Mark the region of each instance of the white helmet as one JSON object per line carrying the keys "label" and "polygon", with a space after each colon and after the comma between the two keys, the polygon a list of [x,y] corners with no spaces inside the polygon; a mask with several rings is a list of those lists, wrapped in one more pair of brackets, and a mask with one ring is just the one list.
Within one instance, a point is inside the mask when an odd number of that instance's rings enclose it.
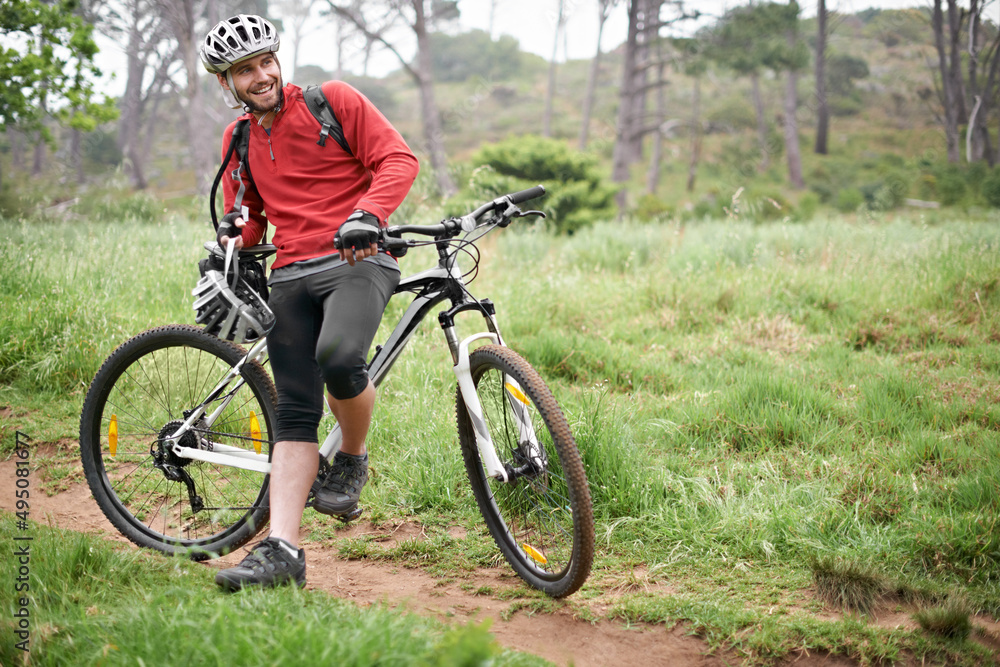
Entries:
{"label": "white helmet", "polygon": [[209,72],[218,74],[227,72],[230,67],[238,62],[265,52],[278,52],[280,41],[276,28],[267,20],[258,16],[241,14],[220,22],[208,33],[200,50],[200,56],[204,66]]}
{"label": "white helmet", "polygon": [[206,332],[215,336],[238,343],[253,342],[265,336],[274,326],[276,319],[273,313],[258,293],[240,275],[231,286],[225,276],[226,271],[205,268],[203,275],[192,292],[195,299],[193,307],[196,312],[196,322],[203,325]]}

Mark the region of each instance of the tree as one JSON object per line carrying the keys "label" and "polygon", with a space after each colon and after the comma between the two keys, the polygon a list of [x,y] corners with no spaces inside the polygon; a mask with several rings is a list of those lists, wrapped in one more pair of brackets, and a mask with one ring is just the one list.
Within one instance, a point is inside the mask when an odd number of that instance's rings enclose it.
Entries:
{"label": "tree", "polygon": [[[965,154],[969,162],[986,159],[993,165],[1000,159],[1000,145],[993,152],[988,127],[989,117],[997,102],[997,94],[1000,89],[1000,38],[995,21],[987,17],[984,26],[984,11],[992,4],[987,0],[971,0],[967,10],[960,7],[956,0],[947,0],[947,11],[943,9],[941,0],[934,0],[931,23],[938,60],[937,67],[939,100],[943,112],[942,121],[945,131],[948,161],[954,163],[961,160],[961,148],[960,126],[966,125]],[[967,67],[963,77],[963,62]]]}
{"label": "tree", "polygon": [[49,115],[61,123],[80,130],[91,131],[100,123],[114,118],[115,113],[109,99],[94,92],[94,83],[102,74],[93,61],[98,51],[92,36],[92,28],[77,15],[78,4],[72,0],[59,0],[48,3],[37,0],[5,0],[0,7],[0,32],[5,45],[0,47],[0,78],[5,84],[0,90],[0,123],[5,131],[38,132],[43,139],[51,142],[51,133],[44,123]]}
{"label": "tree", "polygon": [[688,176],[686,186],[687,192],[692,192],[694,188],[698,166],[700,162],[702,143],[701,96],[701,78],[709,68],[710,58],[705,52],[706,40],[694,38],[675,38],[673,43],[677,50],[677,61],[683,72],[693,79],[691,114],[688,122],[691,136],[690,158],[688,168]]}
{"label": "tree", "polygon": [[[332,11],[349,21],[368,39],[381,44],[396,56],[403,68],[416,84],[420,93],[422,122],[425,142],[440,191],[445,197],[456,193],[455,184],[448,171],[443,141],[444,134],[439,110],[435,101],[431,36],[431,27],[456,19],[458,15],[457,0],[383,0],[361,4],[356,7],[351,3],[327,0]],[[416,62],[412,64],[388,38],[389,28],[398,23],[403,24],[416,38],[417,45]]]}
{"label": "tree", "polygon": [[799,34],[799,5],[793,0],[786,5],[773,5],[774,17],[780,34],[784,33],[787,49],[777,49],[774,55],[774,60],[768,63],[774,70],[786,72],[786,91],[784,103],[784,122],[785,150],[790,182],[796,188],[802,188],[804,184],[802,174],[801,153],[798,132],[797,109],[798,109],[797,84],[798,73],[804,68],[808,60],[808,54]]}
{"label": "tree", "polygon": [[214,149],[215,144],[209,134],[209,126],[205,121],[205,106],[201,84],[201,77],[204,70],[198,54],[198,46],[204,36],[199,20],[205,15],[208,0],[158,0],[158,5],[168,27],[177,43],[178,54],[183,67],[186,84],[182,100],[189,139],[188,143],[196,187],[200,194],[208,194],[216,168],[217,159]]}
{"label": "tree", "polygon": [[817,126],[814,150],[815,154],[828,154],[829,110],[826,85],[826,47],[828,14],[825,0],[818,0],[817,9],[817,26],[816,51],[814,71],[815,78]]}
{"label": "tree", "polygon": [[799,6],[794,0],[786,4],[770,2],[736,8],[725,14],[714,32],[711,48],[717,61],[739,73],[751,77],[753,100],[757,118],[758,138],[761,154],[758,170],[768,169],[771,153],[767,139],[767,128],[759,85],[760,72],[767,70],[786,74],[783,114],[785,145],[790,180],[795,187],[801,187],[802,183],[797,118],[797,77],[808,61],[808,53],[798,31]]}
{"label": "tree", "polygon": [[102,8],[99,26],[101,31],[113,40],[124,46],[126,61],[125,89],[119,101],[120,119],[117,130],[117,145],[124,159],[124,170],[134,188],[143,189],[147,187],[146,167],[151,151],[157,112],[164,88],[169,84],[169,71],[177,56],[177,42],[172,39],[154,0],[119,0],[107,4]]}
{"label": "tree", "polygon": [[565,0],[557,0],[558,6],[552,52],[549,66],[543,117],[543,136],[551,138],[551,123],[556,82],[556,63],[559,38],[565,29],[565,24],[568,18],[565,9]]}
{"label": "tree", "polygon": [[944,108],[944,121],[948,161],[954,163],[959,162],[959,121],[960,115],[959,102],[962,98],[961,89],[961,75],[958,46],[961,18],[955,0],[948,0],[947,45],[946,41],[944,17],[940,0],[934,0],[932,20],[936,49],[939,57],[939,67],[942,103]]}
{"label": "tree", "polygon": [[589,129],[593,107],[602,54],[601,42],[605,25],[613,8],[619,4],[620,0],[598,0],[598,28],[596,52],[591,61],[586,91],[583,104],[583,115],[579,140],[579,150],[585,150],[589,135]]}
{"label": "tree", "polygon": [[[612,180],[623,185],[629,180],[631,166],[641,158],[643,138],[650,132],[656,130],[659,126],[647,124],[646,111],[647,92],[664,84],[662,80],[652,84],[648,83],[648,72],[654,66],[658,67],[658,62],[651,55],[650,47],[659,37],[660,31],[679,22],[698,17],[700,13],[685,11],[683,0],[630,0],[628,6],[628,32],[623,55],[623,72],[620,86],[616,138],[612,160]],[[620,211],[625,211],[626,193],[623,187],[618,194],[617,201]]]}

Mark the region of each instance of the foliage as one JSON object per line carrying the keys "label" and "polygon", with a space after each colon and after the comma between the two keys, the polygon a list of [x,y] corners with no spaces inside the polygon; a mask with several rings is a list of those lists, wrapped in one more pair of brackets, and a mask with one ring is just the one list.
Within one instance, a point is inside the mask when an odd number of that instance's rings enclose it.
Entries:
{"label": "foliage", "polygon": [[989,205],[995,208],[1000,208],[1000,166],[993,168],[990,174],[983,182],[982,189],[984,198]]}
{"label": "foliage", "polygon": [[892,47],[902,44],[932,44],[932,34],[927,28],[929,17],[926,10],[914,8],[910,9],[890,10],[868,9],[857,14],[864,22],[864,34],[873,36],[887,47]]}
{"label": "foliage", "polygon": [[474,77],[489,81],[506,80],[518,74],[521,70],[522,56],[518,41],[510,35],[504,35],[494,41],[487,32],[480,30],[473,30],[457,35],[451,35],[444,33],[434,33],[431,38],[431,46],[433,58],[432,64],[435,81],[448,82],[462,82]]}
{"label": "foliage", "polygon": [[827,57],[826,68],[829,89],[830,93],[838,95],[847,96],[854,94],[856,90],[853,84],[856,79],[868,78],[870,72],[867,62],[862,58],[847,54],[834,54]]}
{"label": "foliage", "polygon": [[0,92],[0,124],[6,127],[17,126],[23,129],[41,130],[48,137],[42,123],[44,109],[54,109],[58,120],[75,128],[87,131],[95,129],[98,124],[118,116],[109,99],[99,101],[93,87],[95,79],[102,75],[93,62],[98,49],[92,37],[92,28],[75,14],[78,4],[75,0],[59,0],[51,3],[38,0],[9,0],[0,5],[0,32],[6,45],[0,47],[0,79],[6,83]]}
{"label": "foliage", "polygon": [[801,69],[806,65],[809,56],[805,43],[800,40],[789,41],[788,34],[794,34],[798,22],[799,6],[795,1],[784,4],[769,2],[734,8],[727,12],[709,34],[713,44],[711,54],[716,61],[740,74],[747,75],[766,69],[780,71]]}
{"label": "foliage", "polygon": [[599,220],[607,219],[613,215],[614,188],[605,181],[593,156],[568,148],[564,142],[530,135],[525,135],[482,147],[473,157],[472,163],[479,166],[474,172],[465,190],[449,207],[465,213],[471,201],[479,202],[504,194],[542,184],[549,190],[544,197],[532,202],[532,206],[538,206],[549,218],[549,224],[561,233],[571,234]]}

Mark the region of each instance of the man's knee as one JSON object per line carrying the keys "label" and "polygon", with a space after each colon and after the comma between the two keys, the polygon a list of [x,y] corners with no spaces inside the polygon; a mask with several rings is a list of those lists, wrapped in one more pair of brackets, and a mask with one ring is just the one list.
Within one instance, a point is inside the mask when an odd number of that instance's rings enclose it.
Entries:
{"label": "man's knee", "polygon": [[339,353],[335,350],[328,353],[316,355],[328,391],[336,400],[346,400],[358,396],[366,387],[368,383],[368,377],[364,361],[359,359],[356,355]]}

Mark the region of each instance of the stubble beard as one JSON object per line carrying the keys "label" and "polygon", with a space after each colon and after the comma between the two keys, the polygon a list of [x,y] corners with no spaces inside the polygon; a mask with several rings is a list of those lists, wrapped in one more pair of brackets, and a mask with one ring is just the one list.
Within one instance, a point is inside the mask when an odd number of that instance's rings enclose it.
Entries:
{"label": "stubble beard", "polygon": [[[272,111],[277,111],[283,105],[284,97],[282,82],[280,76],[273,84],[277,87],[278,93],[277,99],[274,104],[266,106],[261,105],[250,99],[240,99],[252,113],[257,114],[265,114]],[[251,97],[248,91],[247,98]]]}

